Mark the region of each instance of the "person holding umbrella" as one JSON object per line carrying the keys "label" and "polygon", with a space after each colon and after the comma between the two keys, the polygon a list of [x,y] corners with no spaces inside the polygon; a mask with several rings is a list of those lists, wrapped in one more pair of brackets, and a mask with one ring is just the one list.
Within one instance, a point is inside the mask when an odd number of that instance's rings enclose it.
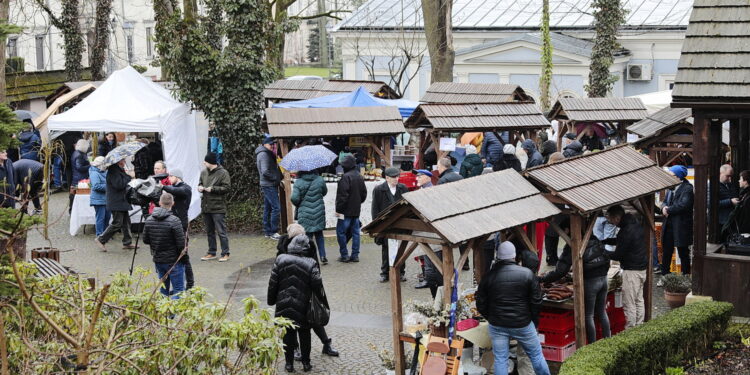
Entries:
{"label": "person holding umbrella", "polygon": [[132,237],[130,231],[130,219],[129,212],[132,207],[128,201],[126,196],[128,185],[134,174],[130,170],[128,174],[125,170],[126,158],[133,155],[145,145],[136,142],[118,146],[107,154],[103,167],[107,167],[106,186],[106,207],[111,213],[112,217],[112,221],[101,235],[95,238],[95,243],[99,246],[102,251],[107,251],[106,244],[116,233],[121,231],[123,235],[123,249],[133,250],[137,248],[132,243]]}

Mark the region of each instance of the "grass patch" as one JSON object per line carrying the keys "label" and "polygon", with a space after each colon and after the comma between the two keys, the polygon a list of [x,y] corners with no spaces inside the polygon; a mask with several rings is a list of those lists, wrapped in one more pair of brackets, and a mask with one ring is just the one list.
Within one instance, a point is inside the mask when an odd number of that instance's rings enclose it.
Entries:
{"label": "grass patch", "polygon": [[329,68],[310,67],[302,66],[294,66],[290,67],[286,67],[284,71],[284,76],[288,77],[300,75],[309,76],[319,76],[325,79],[329,77],[330,72]]}

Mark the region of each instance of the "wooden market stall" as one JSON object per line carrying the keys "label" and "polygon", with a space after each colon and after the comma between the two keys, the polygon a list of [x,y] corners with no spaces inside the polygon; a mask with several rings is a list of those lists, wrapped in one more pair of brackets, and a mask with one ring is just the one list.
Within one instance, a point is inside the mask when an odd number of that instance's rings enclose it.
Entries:
{"label": "wooden market stall", "polygon": [[[278,140],[280,157],[286,156],[296,139],[347,137],[358,137],[359,142],[366,143],[373,152],[377,166],[391,166],[391,137],[405,132],[401,115],[397,107],[387,106],[375,107],[317,108],[272,108],[266,109],[266,117],[269,133]],[[290,172],[285,170],[283,182],[282,201],[284,205],[281,214],[283,231],[293,216],[293,206],[291,202],[292,183]],[[365,208],[369,211],[369,204],[364,204]],[[333,193],[329,189],[329,195]]]}
{"label": "wooden market stall", "polygon": [[662,167],[668,165],[683,155],[688,155],[692,160],[693,133],[692,112],[689,108],[672,108],[668,107],[655,112],[644,119],[628,127],[627,131],[641,137],[636,141],[632,143],[634,147],[648,152],[649,157]]}
{"label": "wooden market stall", "polygon": [[491,84],[469,83],[443,82],[435,82],[430,85],[420,100],[423,103],[460,103],[464,104],[479,103],[492,103],[517,102],[534,103],[533,98],[528,95],[520,86],[512,84]]}
{"label": "wooden market stall", "polygon": [[[545,199],[537,189],[514,170],[505,170],[403,194],[403,199],[387,208],[362,230],[374,237],[382,237],[401,241],[393,264],[390,268],[391,300],[393,328],[393,342],[396,361],[396,374],[403,375],[405,369],[403,341],[409,339],[402,334],[403,328],[401,286],[399,274],[399,268],[410,256],[415,249],[419,248],[437,265],[442,265],[438,270],[443,276],[444,289],[452,287],[454,269],[460,270],[473,253],[475,278],[478,283],[482,279],[485,261],[482,250],[482,245],[492,233],[509,230],[521,238],[531,250],[536,249],[533,236],[528,236],[521,228],[526,224],[546,219],[560,213],[559,209]],[[467,249],[455,263],[454,250],[465,243]],[[450,303],[451,293],[443,293],[444,303]],[[442,261],[436,256],[434,249],[442,249]]]}
{"label": "wooden market stall", "polygon": [[[583,284],[583,265],[582,256],[592,232],[596,218],[603,209],[616,204],[629,203],[644,219],[644,240],[649,250],[654,232],[654,193],[679,184],[679,180],[664,171],[651,160],[628,145],[620,145],[609,149],[563,160],[557,163],[544,165],[526,170],[524,174],[543,194],[550,202],[567,206],[564,213],[570,216],[570,235],[565,234],[558,225],[551,220],[550,224],[560,236],[572,248],[574,285],[574,313],[576,337],[576,348],[586,345],[585,317]],[[652,302],[653,259],[650,255],[646,283],[644,290],[646,319],[650,319]]]}
{"label": "wooden market stall", "polygon": [[426,103],[420,104],[405,122],[406,128],[419,132],[421,143],[419,147],[419,167],[424,168],[424,154],[430,144],[434,144],[438,159],[445,156],[448,152],[439,150],[440,137],[450,137],[451,133],[478,132],[493,132],[501,140],[500,133],[508,130],[512,145],[526,138],[535,139],[537,131],[548,128],[550,124],[535,105],[530,103],[512,102],[503,103]]}
{"label": "wooden market stall", "polygon": [[549,120],[558,120],[557,141],[559,150],[561,149],[562,137],[568,132],[576,134],[579,140],[586,132],[577,130],[577,124],[586,124],[586,128],[594,124],[599,124],[608,130],[613,130],[623,142],[627,137],[626,127],[647,117],[649,113],[640,98],[561,98],[554,105],[548,114]]}
{"label": "wooden market stall", "polygon": [[692,270],[693,294],[710,296],[717,300],[731,302],[735,306],[734,315],[750,317],[750,277],[750,256],[729,254],[729,247],[719,243],[718,210],[707,209],[718,205],[719,168],[722,162],[721,143],[722,125],[728,121],[730,130],[731,161],[736,175],[741,171],[750,169],[750,71],[747,64],[750,53],[750,44],[743,42],[750,39],[750,28],[746,26],[750,15],[750,2],[736,0],[696,0],[687,30],[676,77],[672,108],[691,108],[694,120],[693,163],[695,170],[694,226],[693,265]]}
{"label": "wooden market stall", "polygon": [[378,98],[387,99],[398,99],[401,97],[393,89],[384,82],[380,81],[336,80],[278,80],[268,85],[263,91],[266,107],[269,107],[271,103],[277,103],[310,99],[335,94],[348,93],[358,89],[360,87],[364,87],[369,93]]}

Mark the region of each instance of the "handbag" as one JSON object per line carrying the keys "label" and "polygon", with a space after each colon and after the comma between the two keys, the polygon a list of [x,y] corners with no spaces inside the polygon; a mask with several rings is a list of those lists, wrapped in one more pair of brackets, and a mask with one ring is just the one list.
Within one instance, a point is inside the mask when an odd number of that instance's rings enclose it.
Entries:
{"label": "handbag", "polygon": [[307,313],[307,320],[310,325],[315,326],[325,326],[328,324],[330,317],[330,308],[324,304],[322,300],[318,295],[318,293],[314,292],[311,295],[310,301]]}

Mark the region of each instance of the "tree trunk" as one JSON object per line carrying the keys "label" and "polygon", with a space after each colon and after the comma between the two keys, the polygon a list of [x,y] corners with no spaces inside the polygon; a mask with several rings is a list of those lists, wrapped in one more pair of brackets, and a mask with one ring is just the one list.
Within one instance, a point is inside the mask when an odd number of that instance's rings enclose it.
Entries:
{"label": "tree trunk", "polygon": [[552,46],[550,37],[549,22],[549,0],[544,0],[543,5],[541,31],[543,44],[541,61],[542,67],[542,73],[540,77],[540,105],[543,112],[548,112],[551,106],[550,89],[552,74]]}
{"label": "tree trunk", "polygon": [[106,58],[109,41],[109,23],[112,6],[112,0],[97,0],[96,5],[95,30],[95,38],[93,47],[91,52],[90,63],[90,68],[92,76],[92,80],[96,81],[105,79],[103,68]]}
{"label": "tree trunk", "polygon": [[[0,74],[0,103],[6,103],[7,99],[6,92],[6,80],[4,71],[6,63],[6,36],[3,36],[0,40],[0,66],[2,69],[2,74]],[[8,23],[9,17],[9,0],[0,0],[0,23]]]}
{"label": "tree trunk", "polygon": [[453,82],[453,69],[455,54],[452,35],[452,0],[422,0],[422,5],[425,33],[430,57],[431,69],[431,83],[438,82]]}
{"label": "tree trunk", "polygon": [[[329,55],[328,36],[326,27],[327,21],[327,17],[318,17],[319,39],[319,59],[321,66],[325,67],[329,67]],[[318,13],[322,14],[326,12],[325,1],[323,0],[318,0]]]}

